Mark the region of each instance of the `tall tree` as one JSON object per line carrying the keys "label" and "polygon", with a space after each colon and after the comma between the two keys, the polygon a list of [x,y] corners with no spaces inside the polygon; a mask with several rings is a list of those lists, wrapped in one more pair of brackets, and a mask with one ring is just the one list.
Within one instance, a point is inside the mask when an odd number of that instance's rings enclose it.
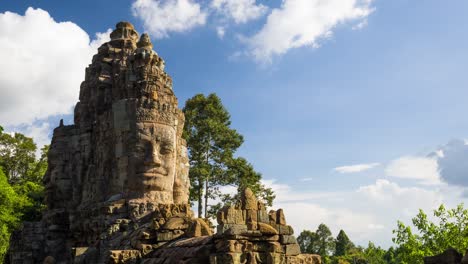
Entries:
{"label": "tall tree", "polygon": [[350,240],[346,234],[343,230],[340,230],[338,235],[336,239],[335,246],[335,256],[342,256],[347,255],[347,254],[352,247],[354,247],[353,243]]}
{"label": "tall tree", "polygon": [[[220,190],[220,186],[234,186],[240,189],[246,187],[250,187],[255,194],[270,204],[274,197],[273,192],[260,183],[261,178],[261,174],[255,172],[252,165],[242,158],[235,158],[234,154],[243,142],[243,137],[234,129],[230,127],[231,123],[229,114],[216,94],[211,94],[205,97],[203,94],[198,94],[186,101],[185,107],[183,109],[185,115],[184,138],[186,139],[189,152],[191,189],[190,194],[190,200],[198,202],[198,216],[207,218],[210,214],[208,203],[209,199],[218,199],[228,203],[238,198],[235,196],[223,194]],[[213,205],[213,209],[221,206],[219,205]]]}
{"label": "tall tree", "polygon": [[317,253],[323,257],[329,256],[332,251],[333,253],[334,247],[334,239],[330,230],[326,225],[322,223],[318,227],[315,233],[316,233],[318,241],[318,248]]}
{"label": "tall tree", "polygon": [[302,254],[303,253],[314,254],[318,254],[318,238],[316,233],[308,230],[303,230],[297,238],[298,243],[301,249]]}
{"label": "tall tree", "polygon": [[326,225],[322,223],[318,227],[316,231],[314,232],[307,230],[302,231],[297,240],[302,252],[312,254],[317,254],[321,256],[324,263],[330,263],[330,257],[329,259],[330,253],[334,251],[335,244],[334,239],[330,230]]}

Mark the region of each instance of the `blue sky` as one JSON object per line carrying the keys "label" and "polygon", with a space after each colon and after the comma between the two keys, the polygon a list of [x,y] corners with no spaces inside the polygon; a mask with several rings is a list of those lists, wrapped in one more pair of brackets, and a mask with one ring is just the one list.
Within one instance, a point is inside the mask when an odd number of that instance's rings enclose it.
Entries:
{"label": "blue sky", "polygon": [[398,219],[408,222],[420,207],[428,211],[443,202],[451,206],[468,200],[468,148],[465,142],[468,137],[468,83],[466,72],[468,64],[468,38],[466,33],[468,2],[461,0],[446,2],[431,0],[424,1],[394,0],[286,0],[280,1],[228,0],[42,1],[1,1],[0,3],[0,54],[4,59],[0,63],[0,122],[10,131],[21,131],[34,137],[39,143],[48,143],[51,131],[62,117],[68,123],[72,122],[71,110],[78,99],[79,84],[84,77],[84,68],[108,31],[120,20],[131,21],[140,33],[149,32],[153,39],[154,48],[166,61],[166,70],[174,78],[174,89],[182,107],[185,100],[198,93],[217,93],[231,114],[232,124],[246,139],[238,154],[247,158],[279,194],[275,207],[283,207],[297,234],[305,228],[314,230],[321,221],[330,226],[335,236],[342,227],[356,243],[365,245],[369,239],[384,247],[391,246],[391,233]]}

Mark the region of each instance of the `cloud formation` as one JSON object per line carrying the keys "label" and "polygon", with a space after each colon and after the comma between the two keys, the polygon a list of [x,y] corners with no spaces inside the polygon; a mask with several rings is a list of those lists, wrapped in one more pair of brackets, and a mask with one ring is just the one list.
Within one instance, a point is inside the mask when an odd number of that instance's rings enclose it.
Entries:
{"label": "cloud formation", "polygon": [[468,187],[468,146],[464,140],[453,140],[441,148],[440,152],[444,154],[438,157],[438,162],[440,170],[440,174],[443,181],[456,186]]}
{"label": "cloud formation", "polygon": [[214,0],[211,2],[211,6],[214,11],[224,16],[229,19],[231,19],[237,24],[245,23],[263,16],[269,8],[261,4],[256,4],[256,0]]}
{"label": "cloud formation", "polygon": [[429,185],[436,185],[441,183],[440,179],[439,166],[437,158],[428,156],[428,157],[405,156],[392,161],[386,168],[385,171],[387,176],[400,178],[417,180],[419,183]]}
{"label": "cloud formation", "polygon": [[268,16],[267,21],[261,30],[246,41],[249,46],[251,54],[259,61],[270,61],[273,56],[277,55],[281,55],[292,49],[307,46],[318,47],[320,39],[326,38],[332,35],[332,31],[336,26],[350,22],[361,23],[371,14],[373,10],[371,6],[372,0],[284,0],[280,8],[275,8]]}
{"label": "cloud formation", "polygon": [[351,173],[362,172],[371,169],[380,165],[379,163],[372,163],[368,164],[361,164],[346,166],[342,166],[334,168],[333,170],[340,173]]}
{"label": "cloud formation", "polygon": [[[0,86],[2,90],[2,96],[0,96],[0,124],[9,127],[13,127],[27,124],[56,115],[70,114],[78,98],[80,84],[84,77],[84,69],[90,63],[92,56],[100,44],[107,40],[105,34],[97,34],[96,40],[92,41],[85,31],[72,22],[57,22],[50,16],[48,12],[41,9],[28,8],[24,15],[8,12],[0,13],[0,75]],[[25,129],[33,135],[38,134],[42,135],[37,140],[43,142],[44,129],[49,128],[43,124],[38,127],[32,127]]]}
{"label": "cloud formation", "polygon": [[369,240],[386,247],[391,246],[392,231],[396,226],[398,220],[410,223],[412,218],[417,214],[419,209],[429,212],[444,203],[448,206],[452,206],[460,202],[460,189],[444,186],[438,189],[432,186],[416,187],[418,186],[405,187],[385,179],[378,179],[373,183],[367,184],[355,189],[340,192],[300,191],[288,185],[271,180],[266,180],[262,182],[275,191],[276,197],[273,208],[284,208],[287,222],[295,229],[296,236],[305,229],[314,231],[321,222],[329,226],[335,237],[341,228],[348,234],[353,241],[361,245],[366,245]]}
{"label": "cloud formation", "polygon": [[205,25],[208,13],[204,12],[199,4],[192,0],[136,0],[132,5],[132,10],[134,15],[142,20],[145,30],[149,31],[155,38],[163,38],[168,37],[170,32],[186,32],[196,27]]}

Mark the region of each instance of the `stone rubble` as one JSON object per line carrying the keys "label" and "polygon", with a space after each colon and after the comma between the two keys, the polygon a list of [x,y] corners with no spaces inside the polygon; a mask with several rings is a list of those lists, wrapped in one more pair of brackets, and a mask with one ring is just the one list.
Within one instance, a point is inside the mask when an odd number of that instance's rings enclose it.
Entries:
{"label": "stone rubble", "polygon": [[188,158],[186,144],[182,136],[184,117],[173,91],[171,78],[165,71],[165,62],[154,50],[148,34],[140,36],[129,22],[119,22],[111,35],[111,40],[100,47],[86,71],[85,78],[80,88],[79,100],[75,108],[73,125],[60,124],[54,131],[48,158],[48,170],[44,178],[47,207],[40,222],[26,223],[12,235],[8,261],[12,264],[47,263],[165,263],[255,264],[260,263],[282,264],[321,263],[319,255],[302,255],[291,226],[287,225],[283,210],[267,211],[265,205],[258,201],[250,189],[243,190],[239,203],[220,210],[217,216],[217,233],[213,235],[211,226],[202,219],[194,218],[189,202]]}

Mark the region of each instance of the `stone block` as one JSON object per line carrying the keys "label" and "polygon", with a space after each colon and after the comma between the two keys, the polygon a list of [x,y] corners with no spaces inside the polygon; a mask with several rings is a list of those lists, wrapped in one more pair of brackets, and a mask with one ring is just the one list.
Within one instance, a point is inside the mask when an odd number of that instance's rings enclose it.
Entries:
{"label": "stone block", "polygon": [[217,240],[215,246],[217,252],[227,252],[238,253],[242,253],[245,248],[248,247],[249,242],[245,240]]}
{"label": "stone block", "polygon": [[135,261],[141,258],[141,254],[139,250],[112,250],[107,254],[109,254],[108,263],[116,264],[123,263],[127,263],[131,261]]}
{"label": "stone block", "polygon": [[293,235],[294,231],[292,227],[288,225],[277,225],[276,228],[279,234],[282,235]]}
{"label": "stone block", "polygon": [[282,264],[286,263],[285,260],[285,255],[280,253],[276,253],[270,252],[267,255],[267,262],[265,263],[272,264]]}
{"label": "stone block", "polygon": [[258,230],[264,235],[276,235],[280,233],[274,228],[270,225],[265,223],[258,223]]}
{"label": "stone block", "polygon": [[222,219],[221,223],[224,224],[245,224],[245,211],[241,210],[242,209],[237,209],[233,207],[228,207],[223,209]]}
{"label": "stone block", "polygon": [[266,210],[258,210],[257,213],[258,214],[257,219],[258,222],[267,223],[269,223],[270,222],[268,212],[267,214]]}
{"label": "stone block", "polygon": [[170,218],[163,226],[162,229],[169,230],[178,230],[187,229],[188,227],[188,223],[187,219],[180,217],[172,217],[174,218]]}
{"label": "stone block", "polygon": [[460,263],[462,259],[462,255],[459,252],[452,248],[450,248],[438,255],[430,257],[424,257],[424,264],[456,264]]}
{"label": "stone block", "polygon": [[180,232],[158,232],[156,235],[157,242],[158,241],[170,241],[175,239],[183,235],[183,232],[179,233]]}
{"label": "stone block", "polygon": [[277,212],[276,223],[280,225],[286,225],[286,222],[284,214],[283,209],[281,209],[277,210]]}
{"label": "stone block", "polygon": [[253,243],[253,247],[251,251],[260,252],[267,252],[280,253],[284,253],[284,252],[283,248],[279,242],[262,241],[260,242]]}
{"label": "stone block", "polygon": [[292,235],[281,235],[280,238],[280,243],[283,244],[296,244],[297,242],[296,238]]}
{"label": "stone block", "polygon": [[244,263],[245,255],[244,257],[242,253],[226,253],[222,254],[211,255],[209,264],[237,264]]}
{"label": "stone block", "polygon": [[293,256],[287,256],[286,259],[286,264],[322,264],[321,258],[319,255],[309,254],[299,254],[301,255]]}
{"label": "stone block", "polygon": [[293,256],[301,254],[300,248],[298,244],[289,244],[284,246],[285,250],[286,257],[287,256]]}
{"label": "stone block", "polygon": [[258,201],[253,193],[250,188],[247,188],[243,191],[242,196],[242,209],[251,210],[257,210],[258,208]]}
{"label": "stone block", "polygon": [[217,232],[218,234],[233,235],[241,235],[247,232],[247,225],[243,224],[222,224],[217,226]]}
{"label": "stone block", "polygon": [[269,222],[274,223],[276,224],[277,222],[277,212],[274,210],[270,210],[268,214],[269,216]]}

